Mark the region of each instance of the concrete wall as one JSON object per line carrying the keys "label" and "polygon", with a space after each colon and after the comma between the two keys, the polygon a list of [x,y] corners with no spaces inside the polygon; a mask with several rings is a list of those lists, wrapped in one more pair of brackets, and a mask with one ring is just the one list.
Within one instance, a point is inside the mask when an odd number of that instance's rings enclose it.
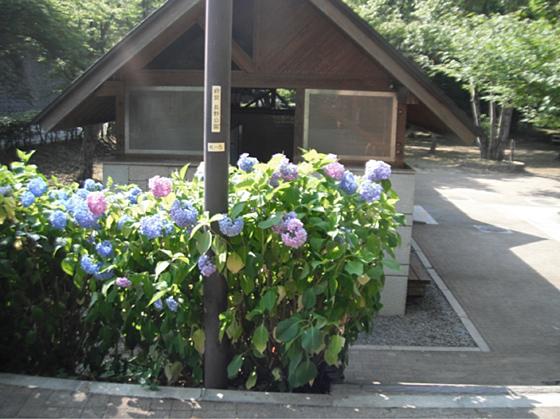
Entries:
{"label": "concrete wall", "polygon": [[[401,266],[402,272],[385,269],[386,279],[385,286],[381,294],[381,301],[384,307],[379,314],[384,315],[405,315],[405,309],[410,258],[416,173],[412,169],[394,169],[391,178],[392,186],[399,196],[399,200],[396,207],[397,211],[405,215],[407,225],[399,227],[398,231],[402,239],[402,246],[395,251],[396,260]],[[144,190],[147,190],[147,180],[156,175],[169,177],[173,171],[181,170],[185,162],[171,162],[104,162],[103,171],[105,185],[109,176],[113,179],[114,184],[127,184],[132,183],[137,185]],[[192,164],[187,173],[187,178],[191,179],[199,164]],[[359,170],[352,169],[354,173],[358,174]]]}

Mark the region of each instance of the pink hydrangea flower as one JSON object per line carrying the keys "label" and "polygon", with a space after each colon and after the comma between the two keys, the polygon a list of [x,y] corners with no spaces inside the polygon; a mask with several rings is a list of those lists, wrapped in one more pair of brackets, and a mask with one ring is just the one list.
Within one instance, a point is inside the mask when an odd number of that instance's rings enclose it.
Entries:
{"label": "pink hydrangea flower", "polygon": [[121,278],[117,278],[117,279],[115,282],[117,286],[125,288],[129,287],[133,283],[125,277],[119,277]]}
{"label": "pink hydrangea flower", "polygon": [[104,192],[93,192],[87,195],[86,202],[89,209],[93,215],[97,216],[101,214],[107,210],[108,204],[103,193]]}
{"label": "pink hydrangea flower", "polygon": [[334,179],[339,180],[342,178],[345,172],[345,168],[342,164],[337,161],[338,157],[336,156],[338,155],[330,154],[327,156],[335,161],[334,162],[329,164],[323,168],[323,169],[328,176]]}
{"label": "pink hydrangea flower", "polygon": [[303,223],[299,219],[295,218],[296,219],[290,219],[286,224],[286,229],[287,231],[281,234],[282,241],[286,245],[296,249],[302,246],[306,242],[307,236],[307,232],[303,227]]}
{"label": "pink hydrangea flower", "polygon": [[156,198],[161,198],[167,196],[171,192],[172,188],[172,184],[170,179],[168,178],[157,176],[153,176],[155,177],[150,178],[148,182],[149,189]]}

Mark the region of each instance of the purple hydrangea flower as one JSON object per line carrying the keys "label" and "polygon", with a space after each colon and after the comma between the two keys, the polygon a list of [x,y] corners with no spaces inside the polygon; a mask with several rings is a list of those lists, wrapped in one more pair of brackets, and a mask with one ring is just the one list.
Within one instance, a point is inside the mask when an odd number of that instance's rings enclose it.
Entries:
{"label": "purple hydrangea flower", "polygon": [[155,176],[150,178],[148,182],[149,189],[156,198],[161,198],[167,196],[171,192],[172,188],[172,184],[170,179],[165,177]]}
{"label": "purple hydrangea flower", "polygon": [[365,170],[364,178],[372,182],[378,182],[389,178],[391,174],[391,166],[382,161],[371,160],[366,163]]}
{"label": "purple hydrangea flower", "polygon": [[143,217],[140,221],[140,226],[139,230],[140,234],[144,235],[151,239],[156,238],[162,234],[163,226],[160,214],[157,214],[153,216],[147,216]]}
{"label": "purple hydrangea flower", "polygon": [[91,256],[86,254],[82,256],[80,260],[80,264],[82,268],[86,273],[94,275],[98,273],[101,263],[94,260]]}
{"label": "purple hydrangea flower", "polygon": [[297,219],[297,214],[293,211],[292,211],[288,213],[283,213],[282,219],[279,224],[275,225],[274,224],[271,228],[274,233],[279,234],[285,233],[287,230],[287,224],[290,220],[295,219]]}
{"label": "purple hydrangea flower", "polygon": [[21,196],[21,201],[23,206],[27,208],[28,207],[33,204],[34,201],[36,197],[32,192],[28,191]]}
{"label": "purple hydrangea flower", "polygon": [[239,169],[248,172],[250,172],[254,170],[254,165],[259,163],[258,159],[257,159],[253,157],[249,157],[249,153],[244,153],[240,155],[240,156],[237,163]]}
{"label": "purple hydrangea flower", "polygon": [[185,228],[192,224],[196,223],[198,216],[198,211],[193,207],[191,203],[185,200],[175,200],[173,203],[169,213],[174,222],[181,228]]}
{"label": "purple hydrangea flower", "polygon": [[205,254],[200,257],[198,261],[198,267],[202,275],[207,277],[211,275],[215,272],[217,268],[216,265],[212,264],[212,263],[209,257]]}
{"label": "purple hydrangea flower", "polygon": [[158,299],[153,303],[156,309],[161,311],[163,309],[163,305],[161,299],[162,298]]}
{"label": "purple hydrangea flower", "polygon": [[88,195],[86,199],[87,205],[90,211],[96,216],[101,214],[107,210],[108,204],[103,193],[104,192],[93,192]]}
{"label": "purple hydrangea flower", "polygon": [[244,225],[244,221],[242,217],[239,217],[234,220],[227,216],[226,217],[218,221],[220,231],[225,235],[229,237],[233,237],[239,235],[243,229]]}
{"label": "purple hydrangea flower", "polygon": [[40,178],[41,177],[36,177],[30,181],[28,185],[28,189],[35,197],[39,197],[43,195],[45,193],[47,189],[47,184],[44,179]]}
{"label": "purple hydrangea flower", "polygon": [[331,154],[327,155],[331,159],[335,160],[334,162],[329,164],[323,168],[324,172],[330,177],[337,180],[340,180],[343,176],[345,172],[345,168],[342,164],[337,161],[338,159],[337,155]]}
{"label": "purple hydrangea flower", "polygon": [[178,308],[178,304],[174,299],[172,295],[165,300],[166,304],[171,311],[176,312],[177,312]]}
{"label": "purple hydrangea flower", "polygon": [[361,184],[359,188],[359,192],[361,199],[367,202],[372,202],[376,201],[380,199],[383,189],[380,184],[370,182],[369,180],[364,180]]}
{"label": "purple hydrangea flower", "polygon": [[133,283],[125,277],[120,277],[122,278],[117,278],[117,280],[115,282],[117,286],[125,288],[129,287]]}
{"label": "purple hydrangea flower", "polygon": [[348,195],[353,195],[356,191],[358,189],[358,185],[353,174],[349,171],[347,170],[344,174],[340,181],[339,187]]}
{"label": "purple hydrangea flower", "polygon": [[12,190],[10,185],[6,185],[8,186],[1,186],[0,189],[0,194],[3,196],[9,196],[12,194]]}
{"label": "purple hydrangea flower", "polygon": [[98,279],[103,280],[107,280],[113,277],[114,275],[114,271],[112,268],[105,271],[95,273],[94,276]]}
{"label": "purple hydrangea flower", "polygon": [[283,180],[288,181],[289,181],[293,180],[297,178],[299,174],[297,165],[293,164],[294,163],[289,163],[280,170],[280,176]]}
{"label": "purple hydrangea flower", "polygon": [[56,209],[49,218],[49,220],[52,226],[57,229],[61,230],[66,227],[67,223],[67,221],[66,214],[62,211],[58,209]]}
{"label": "purple hydrangea flower", "polygon": [[271,177],[269,181],[269,185],[275,188],[279,186],[279,181],[281,177],[281,176],[280,172],[274,172]]}
{"label": "purple hydrangea flower", "polygon": [[96,244],[95,248],[97,252],[100,256],[104,258],[108,258],[112,256],[113,254],[113,247],[110,241],[108,240],[103,241],[103,242]]}
{"label": "purple hydrangea flower", "polygon": [[296,249],[302,246],[306,242],[307,236],[307,232],[303,227],[303,223],[299,219],[295,218],[287,221],[286,226],[287,231],[281,234],[282,241],[286,245]]}

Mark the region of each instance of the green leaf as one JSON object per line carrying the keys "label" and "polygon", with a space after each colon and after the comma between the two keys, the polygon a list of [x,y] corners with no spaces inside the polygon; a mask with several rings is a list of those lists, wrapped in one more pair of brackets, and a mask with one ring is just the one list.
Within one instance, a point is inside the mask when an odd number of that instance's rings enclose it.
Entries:
{"label": "green leaf", "polygon": [[255,331],[253,335],[253,344],[256,350],[262,353],[266,350],[268,339],[268,331],[264,324],[261,324]]}
{"label": "green leaf", "polygon": [[165,367],[164,371],[167,378],[170,384],[174,383],[179,377],[182,371],[183,366],[181,361],[176,361],[172,364],[168,363]]}
{"label": "green leaf", "polygon": [[245,200],[244,202],[240,202],[234,205],[231,211],[230,215],[231,219],[235,219],[236,218],[242,213],[245,208],[247,204],[247,203]]}
{"label": "green leaf", "polygon": [[277,291],[275,290],[269,290],[265,295],[260,302],[260,306],[264,309],[269,310],[267,311],[272,311],[276,304],[277,298]]}
{"label": "green leaf", "polygon": [[250,295],[254,289],[255,288],[255,284],[254,279],[246,275],[242,275],[240,279],[240,284],[242,289],[245,294],[246,295]]}
{"label": "green leaf", "polygon": [[189,164],[187,164],[183,166],[180,171],[179,174],[180,179],[183,180],[186,178],[187,171],[189,167]]}
{"label": "green leaf", "polygon": [[288,319],[281,321],[278,325],[276,329],[276,339],[283,342],[287,342],[293,340],[298,335],[300,320],[293,317]]}
{"label": "green leaf", "polygon": [[308,383],[312,382],[316,377],[317,373],[317,369],[314,363],[309,360],[306,360],[299,365],[294,373],[293,387],[299,387]]}
{"label": "green leaf", "polygon": [[305,291],[302,297],[302,303],[305,309],[310,309],[315,306],[317,298],[314,289],[310,288],[306,290]]}
{"label": "green leaf", "polygon": [[72,257],[68,257],[63,260],[61,264],[63,271],[69,275],[73,275],[75,269],[76,263],[73,259]]}
{"label": "green leaf", "polygon": [[257,373],[256,371],[252,371],[246,383],[246,388],[249,389],[250,389],[255,386],[255,385],[257,381]]}
{"label": "green leaf", "polygon": [[227,266],[228,270],[229,270],[235,274],[237,274],[245,265],[240,255],[234,252],[230,254],[227,260]]}
{"label": "green leaf", "polygon": [[202,355],[204,355],[205,347],[205,335],[203,330],[202,329],[198,329],[193,333],[192,340],[193,340],[195,349]]}
{"label": "green leaf", "polygon": [[228,365],[227,369],[228,375],[229,378],[233,378],[236,377],[243,364],[243,357],[240,353],[233,358],[233,359]]}
{"label": "green leaf", "polygon": [[356,275],[359,276],[363,275],[363,263],[362,263],[358,261],[348,261],[345,266],[344,270],[348,273],[352,275]]}
{"label": "green leaf", "polygon": [[389,269],[401,272],[402,271],[400,266],[396,261],[392,260],[382,260],[381,263],[383,266]]}
{"label": "green leaf", "polygon": [[207,253],[211,246],[212,242],[212,235],[210,231],[205,231],[207,232],[202,233],[200,237],[197,242],[197,248],[200,254],[203,255]]}
{"label": "green leaf", "polygon": [[337,335],[332,338],[330,343],[325,352],[324,358],[328,365],[334,365],[338,360],[338,356],[344,345],[346,339],[341,336]]}
{"label": "green leaf", "polygon": [[164,271],[165,271],[170,264],[168,261],[161,261],[157,263],[157,265],[155,271],[156,278]]}
{"label": "green leaf", "polygon": [[314,353],[322,346],[323,342],[323,335],[321,331],[313,326],[308,329],[302,334],[302,345],[305,350],[310,353]]}

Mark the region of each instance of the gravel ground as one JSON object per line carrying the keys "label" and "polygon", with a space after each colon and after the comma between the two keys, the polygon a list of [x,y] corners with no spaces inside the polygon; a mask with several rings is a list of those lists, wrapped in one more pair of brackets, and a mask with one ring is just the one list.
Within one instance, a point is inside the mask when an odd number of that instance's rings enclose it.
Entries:
{"label": "gravel ground", "polygon": [[435,283],[431,282],[426,288],[426,293],[424,297],[411,297],[407,299],[405,316],[375,316],[372,336],[361,335],[356,344],[367,345],[390,346],[444,347],[476,347],[475,343],[455,312]]}

